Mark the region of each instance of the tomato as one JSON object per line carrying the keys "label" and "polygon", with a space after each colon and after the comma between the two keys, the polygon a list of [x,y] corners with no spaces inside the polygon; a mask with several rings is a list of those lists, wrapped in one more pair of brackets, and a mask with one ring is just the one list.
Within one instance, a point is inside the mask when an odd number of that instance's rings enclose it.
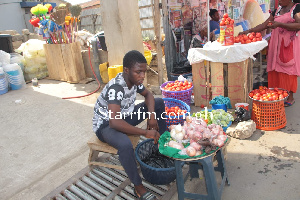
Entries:
{"label": "tomato", "polygon": [[257,38],[257,41],[262,41],[262,37],[258,37],[260,38]]}
{"label": "tomato", "polygon": [[225,13],[223,16],[223,18],[228,18],[228,13]]}
{"label": "tomato", "polygon": [[285,91],[283,94],[284,97],[287,97],[288,95],[287,91],[286,93]]}
{"label": "tomato", "polygon": [[262,37],[262,36],[260,32],[257,32],[255,36],[256,37]]}
{"label": "tomato", "polygon": [[255,36],[256,35],[255,32],[252,32],[251,35]]}
{"label": "tomato", "polygon": [[251,43],[251,41],[252,40],[248,39],[246,40],[246,44]]}
{"label": "tomato", "polygon": [[249,34],[248,38],[251,40],[255,37],[251,34]]}
{"label": "tomato", "polygon": [[240,44],[245,44],[245,41],[243,40],[239,41],[242,43]]}
{"label": "tomato", "polygon": [[201,104],[201,108],[204,108],[205,107],[204,104]]}
{"label": "tomato", "polygon": [[254,94],[251,92],[250,91],[249,96],[252,98]]}
{"label": "tomato", "polygon": [[254,37],[252,40],[252,42],[256,42],[258,40]]}

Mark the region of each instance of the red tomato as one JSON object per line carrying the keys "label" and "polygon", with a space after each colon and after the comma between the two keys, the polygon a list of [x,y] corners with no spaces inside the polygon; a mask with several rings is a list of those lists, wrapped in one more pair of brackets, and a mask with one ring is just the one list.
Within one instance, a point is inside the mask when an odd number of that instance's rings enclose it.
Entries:
{"label": "red tomato", "polygon": [[220,24],[220,26],[224,26],[225,24],[225,22],[221,21]]}
{"label": "red tomato", "polygon": [[256,42],[258,40],[254,37],[252,40],[252,42]]}
{"label": "red tomato", "polygon": [[228,13],[225,13],[223,16],[223,18],[228,18]]}
{"label": "red tomato", "polygon": [[257,37],[261,37],[262,36],[260,32],[257,32],[255,36]]}
{"label": "red tomato", "polygon": [[251,41],[254,37],[252,34],[249,34],[248,37]]}
{"label": "red tomato", "polygon": [[254,94],[251,92],[250,91],[249,96],[252,98]]}
{"label": "red tomato", "polygon": [[248,40],[248,36],[246,35],[244,35],[243,38],[245,41]]}
{"label": "red tomato", "polygon": [[201,104],[201,108],[204,108],[205,107],[204,104]]}
{"label": "red tomato", "polygon": [[258,37],[260,38],[257,38],[257,41],[262,41],[262,37]]}
{"label": "red tomato", "polygon": [[251,43],[251,41],[252,40],[248,39],[246,40],[246,44]]}

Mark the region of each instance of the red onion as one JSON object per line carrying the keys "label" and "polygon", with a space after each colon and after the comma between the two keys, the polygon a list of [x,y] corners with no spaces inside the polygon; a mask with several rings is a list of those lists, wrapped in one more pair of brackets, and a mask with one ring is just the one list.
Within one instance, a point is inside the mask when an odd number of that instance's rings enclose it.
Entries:
{"label": "red onion", "polygon": [[186,152],[188,156],[192,157],[196,155],[196,151],[195,148],[191,147],[193,146],[189,146],[186,148]]}

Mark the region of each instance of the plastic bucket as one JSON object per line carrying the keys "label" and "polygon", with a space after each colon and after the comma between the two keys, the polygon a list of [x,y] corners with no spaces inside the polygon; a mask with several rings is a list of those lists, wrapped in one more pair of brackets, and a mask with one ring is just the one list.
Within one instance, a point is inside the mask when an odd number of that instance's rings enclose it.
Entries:
{"label": "plastic bucket", "polygon": [[3,68],[0,67],[0,95],[4,94],[8,92],[8,83],[6,78],[4,72]]}
{"label": "plastic bucket", "polygon": [[226,113],[227,111],[227,106],[224,104],[212,104],[212,109],[217,110],[217,109],[221,109],[225,110]]}
{"label": "plastic bucket", "polygon": [[6,72],[8,79],[11,91],[12,90],[17,90],[22,88],[23,79],[23,74],[21,74],[21,69],[19,65],[15,63],[16,64],[12,64],[6,65],[4,67],[4,71]]}
{"label": "plastic bucket", "polygon": [[247,103],[236,103],[235,106],[235,108],[242,107],[247,110],[249,111],[249,104]]}

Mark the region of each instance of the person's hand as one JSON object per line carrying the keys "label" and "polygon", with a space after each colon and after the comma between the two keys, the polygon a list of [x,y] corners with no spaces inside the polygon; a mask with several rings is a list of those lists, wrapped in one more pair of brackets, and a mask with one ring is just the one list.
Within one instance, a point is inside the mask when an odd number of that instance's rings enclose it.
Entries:
{"label": "person's hand", "polygon": [[154,130],[158,131],[159,130],[157,120],[153,118],[151,118],[147,120],[147,129],[150,130]]}
{"label": "person's hand", "polygon": [[278,27],[280,27],[278,26],[282,23],[275,21],[269,21],[268,25],[266,26],[269,28],[274,29]]}
{"label": "person's hand", "polygon": [[158,141],[160,137],[160,136],[159,132],[153,129],[154,130],[146,130],[146,135],[145,136],[146,138],[150,138],[154,139],[154,143],[155,145]]}

